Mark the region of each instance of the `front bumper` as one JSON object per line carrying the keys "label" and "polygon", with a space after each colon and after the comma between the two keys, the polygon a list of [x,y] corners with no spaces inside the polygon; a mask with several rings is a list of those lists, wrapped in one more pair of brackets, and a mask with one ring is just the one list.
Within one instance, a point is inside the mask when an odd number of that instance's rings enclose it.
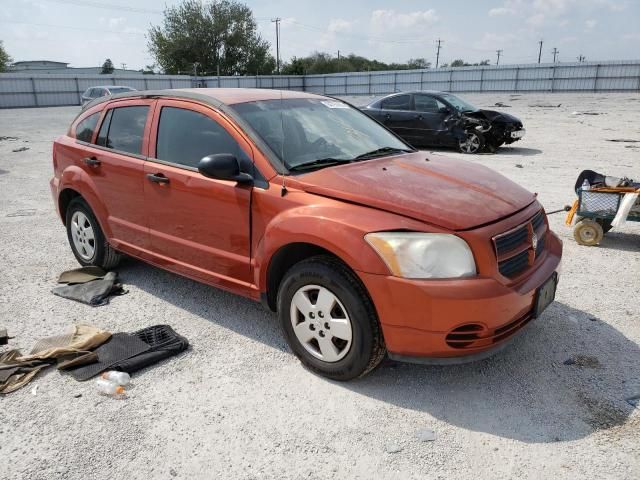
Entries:
{"label": "front bumper", "polygon": [[[533,319],[533,310],[537,289],[547,281],[559,267],[562,247],[557,236],[549,231],[547,237],[548,247],[545,257],[521,279],[515,284],[504,283],[496,278],[482,277],[447,280],[413,280],[358,272],[372,298],[380,320],[387,348],[391,358],[426,363],[458,363],[483,357],[501,347]],[[477,341],[461,342],[452,341],[452,331],[463,331],[470,323],[483,330],[477,332],[479,337]]]}

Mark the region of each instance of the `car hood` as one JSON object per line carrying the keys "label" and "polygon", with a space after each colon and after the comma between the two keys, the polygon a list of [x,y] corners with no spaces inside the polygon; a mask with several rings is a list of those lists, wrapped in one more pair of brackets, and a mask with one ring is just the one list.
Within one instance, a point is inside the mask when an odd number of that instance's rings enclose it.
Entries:
{"label": "car hood", "polygon": [[326,168],[296,177],[304,191],[376,208],[402,215],[451,230],[464,230],[496,221],[523,209],[535,200],[535,195],[489,168],[470,162],[437,155],[427,155],[424,151],[404,155],[388,157]]}
{"label": "car hood", "polygon": [[470,113],[466,113],[466,115],[479,118],[484,118],[492,122],[498,122],[509,123],[522,124],[521,120],[514,116],[503,112],[482,109],[475,112]]}

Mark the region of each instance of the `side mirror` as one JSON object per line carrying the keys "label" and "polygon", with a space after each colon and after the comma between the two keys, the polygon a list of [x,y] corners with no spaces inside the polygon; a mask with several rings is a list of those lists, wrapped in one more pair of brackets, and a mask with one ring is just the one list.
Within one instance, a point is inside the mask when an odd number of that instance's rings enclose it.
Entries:
{"label": "side mirror", "polygon": [[204,157],[198,162],[198,171],[204,176],[215,179],[224,180],[235,181],[242,184],[253,183],[253,177],[249,174],[240,171],[240,165],[236,157],[231,154],[215,154]]}

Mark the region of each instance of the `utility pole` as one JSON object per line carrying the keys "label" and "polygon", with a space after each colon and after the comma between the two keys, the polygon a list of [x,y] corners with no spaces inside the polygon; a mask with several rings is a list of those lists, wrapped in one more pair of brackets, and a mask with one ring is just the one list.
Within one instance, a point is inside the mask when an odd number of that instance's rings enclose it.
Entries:
{"label": "utility pole", "polygon": [[121,66],[123,70],[126,70],[126,63],[121,63]]}
{"label": "utility pole", "polygon": [[559,52],[557,48],[555,46],[552,51],[553,55],[553,63],[556,63],[556,59],[557,55]]}
{"label": "utility pole", "polygon": [[541,54],[542,50],[543,40],[540,40],[539,43],[539,49],[538,64],[542,63],[541,62]]}
{"label": "utility pole", "polygon": [[584,55],[580,54],[577,58],[580,63],[584,62],[586,59],[586,57]]}
{"label": "utility pole", "polygon": [[498,49],[497,51],[496,49],[497,57],[496,65],[500,65],[499,64],[500,57],[503,51],[502,49]]}
{"label": "utility pole", "polygon": [[437,42],[437,49],[436,64],[435,68],[437,69],[439,64],[439,55],[441,47],[441,43],[442,43],[440,39],[438,39]]}
{"label": "utility pole", "polygon": [[340,59],[340,50],[338,50],[337,53],[337,58],[339,62]]}
{"label": "utility pole", "polygon": [[280,25],[281,19],[282,18],[279,17],[272,19],[271,22],[276,24],[276,50],[277,56],[276,54],[277,66],[277,73],[279,76],[280,72]]}

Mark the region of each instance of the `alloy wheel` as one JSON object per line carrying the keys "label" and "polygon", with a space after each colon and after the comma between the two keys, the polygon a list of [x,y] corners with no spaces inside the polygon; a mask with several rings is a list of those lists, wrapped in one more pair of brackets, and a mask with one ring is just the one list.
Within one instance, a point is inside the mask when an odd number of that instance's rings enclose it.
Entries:
{"label": "alloy wheel", "polygon": [[480,150],[481,146],[481,141],[479,137],[476,133],[472,132],[468,132],[465,140],[460,142],[460,148],[462,152],[471,154],[475,153]]}

